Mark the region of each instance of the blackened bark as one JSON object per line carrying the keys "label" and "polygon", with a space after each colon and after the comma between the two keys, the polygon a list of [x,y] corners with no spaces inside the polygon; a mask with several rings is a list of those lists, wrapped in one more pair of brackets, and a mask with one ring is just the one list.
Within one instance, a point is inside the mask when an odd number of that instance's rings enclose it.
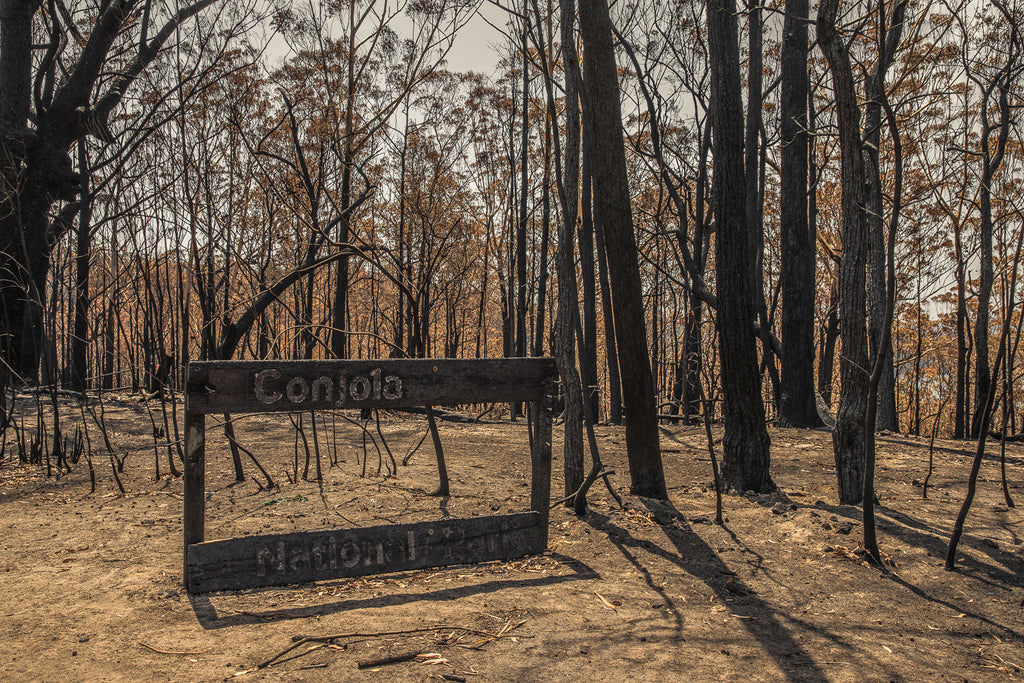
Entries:
{"label": "blackened bark", "polygon": [[[560,197],[563,219],[558,228],[558,247],[556,255],[556,267],[558,282],[558,302],[555,320],[554,350],[565,397],[564,442],[564,490],[567,497],[577,491],[584,482],[583,425],[585,401],[582,393],[591,389],[584,385],[576,366],[576,327],[579,318],[574,250],[574,241],[579,192],[580,141],[581,137],[579,98],[581,76],[576,51],[575,28],[575,0],[560,0],[562,57],[565,68],[565,137],[564,160],[559,162],[558,130],[554,131],[556,168],[561,167]],[[548,101],[549,115],[555,117],[554,95],[548,82]]]}
{"label": "blackened bark", "polygon": [[609,390],[608,396],[609,422],[614,425],[623,425],[621,383],[614,323],[612,297],[608,271],[603,227],[599,210],[593,201],[593,192],[594,188],[592,163],[593,151],[593,136],[587,108],[584,106],[583,127],[583,185],[584,199],[582,203],[585,211],[591,206],[598,268],[598,279],[602,303],[603,323]]}
{"label": "blackened bark", "polygon": [[[993,81],[985,86],[980,111],[982,129],[980,137],[982,172],[979,188],[980,233],[979,238],[981,247],[977,314],[974,331],[975,347],[975,395],[973,415],[971,422],[971,437],[978,437],[988,395],[992,387],[992,372],[989,366],[989,342],[990,306],[993,283],[993,233],[994,225],[992,201],[992,184],[1003,162],[1012,118],[1008,91],[1020,72],[1016,62],[1020,51],[1019,38],[1015,25],[1011,32],[1010,47],[1006,61]],[[994,96],[997,101],[998,121],[992,122],[990,118],[991,101]],[[996,134],[995,150],[992,148],[991,137]]]}
{"label": "blackened bark", "polygon": [[[595,424],[599,421],[600,399],[597,371],[597,335],[595,241],[594,224],[590,207],[590,176],[586,173],[583,184],[579,235],[580,267],[583,295],[582,311],[583,353],[580,359],[581,377],[584,391],[590,394],[588,419]],[[568,132],[567,127],[566,163],[569,163]]]}
{"label": "blackened bark", "polygon": [[763,44],[761,8],[759,3],[747,1],[748,28],[747,113],[744,153],[745,157],[745,215],[752,254],[753,300],[757,314],[758,328],[762,351],[759,370],[763,374],[766,370],[771,384],[776,412],[781,401],[781,381],[774,351],[771,342],[772,324],[764,294],[764,230],[763,209],[764,171],[766,167],[767,150],[761,143],[763,127],[762,103],[763,99]]}
{"label": "blackened bark", "polygon": [[528,178],[529,120],[529,68],[527,36],[529,29],[529,19],[524,17],[524,24],[521,49],[522,55],[522,80],[520,159],[520,178],[519,215],[517,224],[515,249],[516,259],[516,333],[515,356],[526,356],[527,345],[526,332],[527,304],[527,264],[526,253],[529,182]]}
{"label": "blackened bark", "polygon": [[711,114],[714,165],[713,192],[717,228],[716,249],[716,280],[718,291],[718,321],[722,384],[724,393],[725,433],[723,443],[722,486],[739,490],[772,491],[775,487],[770,475],[770,441],[765,423],[755,344],[750,328],[756,314],[754,298],[754,261],[744,202],[736,200],[744,194],[744,138],[739,61],[738,32],[734,0],[711,0],[707,5],[709,52],[712,79]]}
{"label": "blackened bark", "polygon": [[819,336],[817,390],[825,402],[831,409],[835,348],[839,335],[839,290],[837,280],[833,279],[830,289],[829,307],[826,314],[826,319]]}
{"label": "blackened bark", "polygon": [[840,399],[833,436],[840,504],[858,504],[862,499],[865,461],[865,426],[868,389],[868,354],[866,320],[866,270],[867,228],[865,216],[865,176],[860,134],[860,118],[849,52],[836,28],[839,0],[824,0],[820,6],[817,27],[818,42],[826,57],[832,77],[841,154],[842,214],[842,251],[839,276],[839,310],[842,351],[840,355]]}
{"label": "blackened bark", "polygon": [[967,340],[966,270],[962,246],[962,229],[959,223],[953,225],[954,237],[954,252],[956,264],[955,271],[957,297],[956,310],[956,328],[957,360],[954,417],[954,439],[964,439],[968,434],[967,422],[970,378],[968,345]]}
{"label": "blackened bark", "polygon": [[[543,356],[545,339],[548,335],[546,329],[546,314],[548,278],[548,255],[550,236],[551,208],[551,156],[552,124],[549,119],[545,124],[544,173],[544,179],[542,185],[542,209],[540,253],[538,258],[537,291],[537,296],[533,334],[533,356]],[[543,31],[539,26],[538,31]]]}
{"label": "blackened bark", "polygon": [[87,389],[88,311],[90,300],[89,288],[92,200],[90,192],[88,160],[85,139],[78,141],[78,150],[80,182],[80,205],[76,237],[76,252],[75,297],[73,335],[71,340],[70,377],[70,388],[83,393]]}
{"label": "blackened bark", "polygon": [[[699,164],[694,193],[695,201],[691,201],[693,219],[692,258],[696,272],[689,274],[690,285],[690,315],[687,320],[685,347],[686,357],[686,392],[683,399],[685,416],[694,418],[703,411],[708,404],[700,399],[704,395],[701,378],[702,368],[703,339],[702,328],[704,303],[696,281],[703,281],[710,247],[710,226],[705,209],[711,140],[711,126],[709,122],[704,128],[699,149]],[[681,252],[686,253],[685,235],[678,235]]]}
{"label": "blackened bark", "polygon": [[647,345],[641,284],[628,185],[617,72],[612,42],[612,29],[606,0],[581,0],[580,5],[580,22],[585,51],[585,77],[589,90],[588,102],[595,139],[603,141],[594,147],[594,171],[595,193],[604,229],[605,251],[609,271],[614,319],[626,423],[626,437],[633,494],[664,499],[667,495],[659,444],[656,406]]}
{"label": "blackened bark", "polygon": [[808,0],[786,0],[781,62],[781,103],[780,142],[781,146],[780,201],[781,271],[780,280],[783,302],[781,321],[783,352],[781,363],[782,390],[779,411],[779,425],[806,428],[821,425],[814,394],[814,347],[815,261],[816,252],[815,237],[809,222],[808,187],[808,31],[806,22],[809,10]]}
{"label": "blackened bark", "polygon": [[886,257],[884,226],[884,213],[879,156],[882,122],[882,105],[885,76],[902,36],[903,20],[907,4],[905,0],[895,4],[889,29],[885,27],[886,17],[880,17],[879,55],[865,85],[865,141],[864,156],[867,203],[866,219],[868,226],[868,271],[870,275],[867,281],[870,355],[872,362],[883,353],[883,363],[878,387],[876,430],[899,431],[895,393],[894,357],[891,340],[881,348],[885,322],[886,292]]}
{"label": "blackened bark", "polygon": [[[58,75],[54,55],[39,58],[35,107],[30,127],[28,117],[33,95],[33,48],[33,14],[41,3],[37,0],[6,0],[0,4],[0,316],[8,333],[0,347],[0,359],[24,378],[36,379],[41,351],[43,297],[52,250],[70,224],[68,206],[56,220],[50,221],[50,209],[59,201],[71,202],[77,196],[80,184],[68,153],[75,142],[89,134],[113,141],[106,121],[136,77],[152,62],[180,25],[216,0],[200,0],[180,8],[151,39],[143,28],[135,55],[121,54],[115,71],[107,57],[121,31],[147,23],[137,21],[135,2],[102,3],[94,18],[77,62],[66,66],[66,78]],[[66,37],[59,33],[49,37],[55,45]],[[97,82],[103,83],[103,91],[94,99]]]}

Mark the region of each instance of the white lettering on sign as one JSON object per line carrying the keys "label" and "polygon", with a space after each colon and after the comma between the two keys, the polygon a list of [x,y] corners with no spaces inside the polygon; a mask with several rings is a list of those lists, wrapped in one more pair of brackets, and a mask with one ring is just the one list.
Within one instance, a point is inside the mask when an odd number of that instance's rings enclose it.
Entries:
{"label": "white lettering on sign", "polygon": [[326,538],[316,538],[310,543],[278,541],[256,547],[255,556],[257,576],[262,577],[272,574],[291,573],[310,570],[319,571],[335,570],[339,567],[351,569],[358,565],[382,567],[416,560],[416,543],[414,531],[408,531],[405,538],[347,538],[339,539],[333,535]]}
{"label": "white lettering on sign", "polygon": [[336,378],[321,376],[310,381],[304,377],[294,376],[284,383],[284,393],[273,387],[279,387],[282,374],[278,369],[269,368],[258,372],[255,377],[254,386],[255,397],[262,405],[273,405],[286,398],[291,403],[298,405],[310,402],[343,405],[349,400],[359,402],[369,400],[400,400],[403,396],[403,383],[400,377],[393,375],[383,375],[382,368],[375,368],[367,375],[357,375],[350,378],[343,372]]}
{"label": "white lettering on sign", "polygon": [[275,391],[268,394],[266,391],[265,384],[267,380],[274,380],[280,378],[280,372],[273,369],[268,369],[257,373],[255,383],[255,393],[258,400],[264,404],[273,404],[280,400],[282,396],[280,392]]}

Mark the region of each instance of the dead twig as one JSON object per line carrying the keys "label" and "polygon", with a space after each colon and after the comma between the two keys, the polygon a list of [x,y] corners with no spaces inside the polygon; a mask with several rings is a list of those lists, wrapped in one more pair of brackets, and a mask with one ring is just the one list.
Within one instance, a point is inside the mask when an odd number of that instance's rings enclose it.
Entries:
{"label": "dead twig", "polygon": [[415,454],[421,446],[427,437],[430,433],[429,427],[414,448],[411,449],[404,457],[402,461],[402,466],[407,466]]}
{"label": "dead twig", "polygon": [[575,499],[581,494],[585,497],[586,493],[595,481],[599,478],[605,478],[606,483],[608,476],[615,474],[615,470],[611,469],[603,469],[595,466],[588,474],[587,478],[575,492],[554,502],[550,506],[550,510],[562,504]]}
{"label": "dead twig", "polygon": [[209,652],[208,650],[202,651],[170,651],[158,649],[141,641],[137,641],[139,645],[158,654],[171,655],[197,655]]}
{"label": "dead twig", "polygon": [[437,631],[458,631],[482,636],[493,639],[503,636],[507,631],[497,634],[459,626],[437,625],[438,626],[393,631],[371,632],[353,632],[333,634],[324,636],[300,635],[293,636],[293,643],[265,661],[256,665],[256,669],[262,669],[273,665],[290,652],[308,643],[324,643],[328,644],[334,641],[355,638],[376,638],[389,636],[404,635]]}
{"label": "dead twig", "polygon": [[367,660],[357,661],[357,668],[361,669],[370,668],[383,665],[408,661],[417,658],[421,653],[417,651],[410,651],[389,656]]}
{"label": "dead twig", "polygon": [[503,637],[520,626],[526,623],[527,619],[524,619],[514,624],[511,620],[507,621],[502,628],[497,634],[486,634],[486,637],[469,645],[459,645],[463,648],[477,650],[481,649],[484,645],[497,640]]}

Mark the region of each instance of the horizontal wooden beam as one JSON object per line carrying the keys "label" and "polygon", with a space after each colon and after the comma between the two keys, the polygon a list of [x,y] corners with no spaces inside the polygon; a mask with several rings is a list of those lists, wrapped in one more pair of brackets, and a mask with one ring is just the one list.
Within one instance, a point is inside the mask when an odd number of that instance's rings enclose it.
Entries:
{"label": "horizontal wooden beam", "polygon": [[433,521],[372,527],[243,537],[194,544],[186,546],[188,587],[189,592],[203,592],[326,580],[457,564],[509,559],[542,552],[546,546],[546,522],[540,513],[531,511],[519,514]]}
{"label": "horizontal wooden beam", "polygon": [[193,413],[287,412],[315,409],[348,408],[397,408],[430,405],[451,405],[475,403],[535,401],[551,394],[557,371],[552,358],[509,358],[505,359],[414,359],[273,361],[212,361],[190,362],[187,374],[188,410]]}

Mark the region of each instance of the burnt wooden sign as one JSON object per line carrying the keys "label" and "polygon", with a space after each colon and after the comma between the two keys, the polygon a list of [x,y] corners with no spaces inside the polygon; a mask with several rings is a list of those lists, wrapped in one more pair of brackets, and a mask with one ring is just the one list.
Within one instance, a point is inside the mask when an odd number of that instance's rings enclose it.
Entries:
{"label": "burnt wooden sign", "polygon": [[[552,402],[557,371],[551,358],[470,359],[425,359],[304,361],[225,361],[191,362],[187,368],[185,429],[186,439],[184,490],[184,579],[187,591],[198,592],[295,583],[456,564],[509,559],[539,552],[546,548],[550,489]],[[532,478],[530,513],[362,528],[253,536],[205,542],[205,414],[213,413],[289,412],[341,408],[394,408],[524,400],[530,404],[535,426],[530,445]]]}
{"label": "burnt wooden sign", "polygon": [[518,514],[357,528],[244,537],[195,544],[189,547],[190,591],[201,592],[314,581],[327,577],[339,578],[518,557],[542,551],[545,546],[539,513],[533,511]]}

